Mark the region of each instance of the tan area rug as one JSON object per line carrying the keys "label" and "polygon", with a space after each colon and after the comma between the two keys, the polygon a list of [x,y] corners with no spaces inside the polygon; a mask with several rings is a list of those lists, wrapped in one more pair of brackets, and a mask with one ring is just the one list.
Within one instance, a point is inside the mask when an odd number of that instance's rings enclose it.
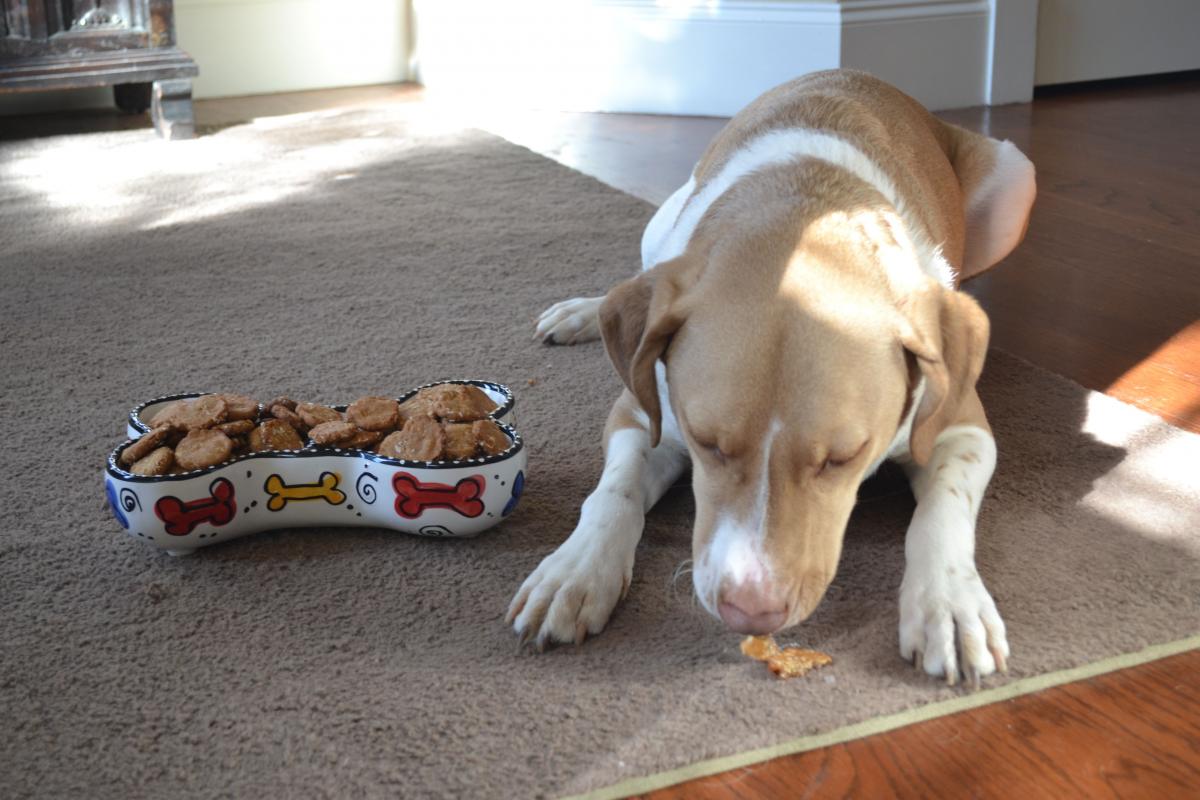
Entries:
{"label": "tan area rug", "polygon": [[[191,143],[163,144],[144,131],[8,142],[0,146],[1,397],[9,462],[0,521],[0,793],[7,797],[554,797],[787,742],[911,709],[954,710],[962,695],[912,671],[897,655],[896,610],[910,497],[874,487],[851,520],[841,569],[822,606],[791,638],[834,654],[837,664],[805,681],[777,682],[737,653],[738,639],[694,607],[686,580],[672,585],[673,571],[689,554],[691,498],[686,487],[673,490],[649,518],[631,593],[601,637],[542,655],[519,655],[501,614],[522,578],[573,528],[578,508],[600,471],[600,428],[619,384],[598,345],[547,349],[529,341],[534,314],[559,298],[600,293],[636,268],[640,232],[651,207],[487,134],[423,130],[385,110],[317,115],[229,128]],[[526,497],[512,518],[474,541],[434,541],[377,530],[313,529],[265,533],[175,560],[127,537],[103,508],[101,461],[122,435],[124,412],[138,400],[177,391],[219,388],[341,402],[455,375],[500,380],[517,389],[520,426],[531,449]],[[1200,439],[995,351],[980,386],[999,440],[1000,464],[979,522],[978,565],[1010,627],[1012,675],[991,685],[1020,691],[1021,680],[1186,638],[1200,629]]]}

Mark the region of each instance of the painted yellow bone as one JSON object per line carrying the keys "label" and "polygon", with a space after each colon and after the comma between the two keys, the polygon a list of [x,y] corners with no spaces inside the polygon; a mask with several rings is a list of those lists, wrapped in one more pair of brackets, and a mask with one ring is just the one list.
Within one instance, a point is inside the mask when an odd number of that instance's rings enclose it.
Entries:
{"label": "painted yellow bone", "polygon": [[323,499],[331,505],[339,505],[345,501],[346,495],[337,488],[341,477],[333,472],[323,472],[316,483],[286,485],[279,475],[271,475],[266,481],[264,488],[270,498],[267,503],[267,508],[271,511],[278,511],[283,509],[289,501],[301,501],[317,499]]}

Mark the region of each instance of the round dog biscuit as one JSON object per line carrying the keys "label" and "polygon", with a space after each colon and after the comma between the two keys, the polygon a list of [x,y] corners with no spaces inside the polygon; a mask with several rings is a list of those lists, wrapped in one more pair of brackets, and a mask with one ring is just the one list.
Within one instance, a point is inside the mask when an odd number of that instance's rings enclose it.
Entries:
{"label": "round dog biscuit", "polygon": [[[440,425],[433,418],[421,416],[409,419],[402,430],[387,437],[381,446],[380,452],[385,455],[408,460],[431,461],[441,458],[444,446],[444,434]],[[383,451],[386,445],[387,452]]]}
{"label": "round dog biscuit", "polygon": [[361,429],[369,431],[381,431],[393,429],[399,424],[400,416],[399,405],[394,399],[369,396],[358,399],[346,409],[346,419]]}
{"label": "round dog biscuit", "polygon": [[150,476],[163,475],[170,471],[174,463],[174,456],[172,450],[167,447],[159,447],[149,454],[140,459],[129,468],[129,472],[139,475]]}
{"label": "round dog biscuit", "polygon": [[296,430],[285,421],[277,419],[268,419],[263,422],[249,434],[248,440],[250,451],[257,452],[283,450],[298,450],[303,448],[304,444]]}
{"label": "round dog biscuit", "polygon": [[341,421],[331,421],[318,424],[311,429],[308,434],[311,440],[320,445],[331,445],[346,441],[354,437],[358,430],[353,423]]}
{"label": "round dog biscuit", "polygon": [[176,422],[180,413],[186,404],[184,400],[178,400],[168,404],[158,411],[153,418],[149,420],[149,424],[152,428],[165,427],[171,428],[176,427]]}
{"label": "round dog biscuit", "polygon": [[227,419],[231,421],[248,420],[255,420],[259,413],[259,404],[249,396],[230,393],[217,394],[227,403]]}
{"label": "round dog biscuit", "polygon": [[238,419],[238,420],[227,422],[213,428],[222,432],[231,437],[245,435],[252,431],[255,427],[254,421],[250,419]]}
{"label": "round dog biscuit", "polygon": [[228,404],[220,395],[205,395],[185,402],[175,418],[175,427],[185,430],[191,431],[209,428],[227,421],[228,417]]}
{"label": "round dog biscuit", "polygon": [[342,447],[358,449],[368,449],[380,442],[383,437],[383,433],[378,431],[368,431],[359,429],[356,433],[354,437],[342,443]]}
{"label": "round dog biscuit", "polygon": [[220,431],[208,429],[197,429],[189,432],[175,449],[175,461],[183,470],[197,470],[225,462],[232,454],[233,444],[229,437]]}
{"label": "round dog biscuit", "polygon": [[123,450],[119,458],[119,463],[126,466],[140,460],[157,448],[167,439],[171,429],[165,426],[149,431]]}
{"label": "round dog biscuit", "polygon": [[506,451],[511,445],[509,438],[495,422],[489,419],[474,421],[471,425],[474,438],[480,448],[488,455],[497,455]]}
{"label": "round dog biscuit", "polygon": [[343,419],[342,415],[333,408],[319,404],[307,403],[299,403],[295,410],[305,424],[311,427],[318,425],[324,422],[339,421]]}
{"label": "round dog biscuit", "polygon": [[432,409],[433,415],[445,421],[468,422],[484,418],[498,407],[480,388],[467,384],[441,384],[420,390],[418,396],[423,396]]}
{"label": "round dog biscuit", "polygon": [[275,418],[286,422],[299,432],[305,432],[309,428],[295,411],[281,404],[277,404],[270,407],[270,414]]}
{"label": "round dog biscuit", "polygon": [[445,439],[444,452],[446,459],[459,460],[471,458],[476,455],[477,444],[471,423],[446,423],[443,428]]}

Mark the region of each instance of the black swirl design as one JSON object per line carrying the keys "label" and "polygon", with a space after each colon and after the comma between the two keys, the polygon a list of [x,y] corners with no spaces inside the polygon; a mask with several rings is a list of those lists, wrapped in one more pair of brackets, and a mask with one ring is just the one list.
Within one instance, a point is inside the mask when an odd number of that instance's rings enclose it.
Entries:
{"label": "black swirl design", "polygon": [[363,472],[356,481],[356,491],[361,500],[368,505],[372,504],[376,501],[377,495],[375,484],[379,479],[373,474],[368,472]]}
{"label": "black swirl design", "polygon": [[128,513],[142,510],[140,500],[135,492],[131,489],[127,487],[122,487],[119,493],[119,502],[123,510]]}

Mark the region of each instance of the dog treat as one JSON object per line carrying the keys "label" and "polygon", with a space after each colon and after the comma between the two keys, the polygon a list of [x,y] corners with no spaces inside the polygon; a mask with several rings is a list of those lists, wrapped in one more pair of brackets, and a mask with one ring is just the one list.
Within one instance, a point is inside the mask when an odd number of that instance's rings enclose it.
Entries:
{"label": "dog treat", "polygon": [[177,418],[176,425],[187,431],[198,430],[211,427],[224,422],[228,420],[228,405],[224,399],[216,395],[205,395],[185,402]]}
{"label": "dog treat", "polygon": [[446,421],[457,422],[468,422],[485,418],[498,407],[485,392],[472,385],[447,383],[424,388],[400,406],[400,412],[403,417],[430,416]]}
{"label": "dog treat", "polygon": [[136,462],[129,468],[129,472],[137,475],[150,476],[164,475],[170,471],[174,463],[174,455],[170,447],[159,447]]}
{"label": "dog treat", "polygon": [[294,411],[298,405],[296,401],[286,396],[280,396],[273,399],[265,405],[265,408],[270,409],[274,408],[276,406],[282,406],[291,411]]}
{"label": "dog treat", "polygon": [[285,421],[277,419],[269,419],[264,421],[249,434],[248,444],[252,452],[259,452],[277,450],[298,450],[303,448],[304,444],[296,430]]}
{"label": "dog treat", "polygon": [[386,435],[375,449],[375,452],[386,457],[396,458],[398,457],[396,449],[403,438],[401,432],[397,431]]}
{"label": "dog treat", "polygon": [[341,413],[330,407],[318,404],[302,402],[297,404],[295,411],[307,426],[312,427],[324,422],[339,421],[343,419]]}
{"label": "dog treat", "polygon": [[740,647],[742,653],[750,658],[761,661],[765,661],[781,652],[780,648],[772,636],[748,636],[741,642]]}
{"label": "dog treat", "polygon": [[346,419],[361,429],[368,431],[386,431],[396,428],[400,421],[400,414],[399,405],[394,399],[368,396],[358,399],[346,409]]}
{"label": "dog treat", "polygon": [[164,426],[149,431],[122,451],[118,462],[125,467],[140,460],[157,448],[166,440],[171,432],[170,428]]}
{"label": "dog treat", "polygon": [[243,436],[249,433],[255,428],[255,422],[251,419],[237,419],[239,420],[223,423],[213,428],[220,431],[230,437]]}
{"label": "dog treat", "polygon": [[460,460],[474,457],[477,449],[477,441],[471,423],[448,423],[443,426],[445,441],[443,452],[445,458],[453,460]]}
{"label": "dog treat", "polygon": [[438,417],[450,421],[474,421],[484,418],[498,407],[481,389],[472,385],[445,384],[434,388],[442,390],[437,401],[436,409]]}
{"label": "dog treat", "polygon": [[233,445],[228,436],[218,430],[208,429],[191,430],[175,449],[174,456],[176,464],[183,470],[194,470],[216,465],[225,461],[232,455]]}
{"label": "dog treat", "polygon": [[216,395],[225,401],[227,407],[228,421],[255,420],[259,414],[259,407],[258,402],[245,395],[226,393]]}
{"label": "dog treat", "polygon": [[473,422],[471,426],[474,437],[480,450],[487,455],[497,455],[509,449],[510,442],[507,436],[503,431],[493,420],[485,419]]}
{"label": "dog treat", "polygon": [[329,445],[344,442],[354,437],[358,430],[353,423],[341,421],[331,421],[321,423],[313,427],[308,433],[309,438],[314,442],[321,445]]}
{"label": "dog treat", "polygon": [[171,474],[214,466],[242,453],[305,449],[307,436],[310,446],[371,450],[388,457],[417,461],[461,460],[503,454],[512,443],[497,423],[487,416],[499,407],[486,393],[471,384],[443,383],[421,389],[403,404],[387,397],[365,396],[354,401],[343,413],[327,405],[297,401],[283,394],[260,406],[251,396],[230,392],[201,395],[168,403],[149,421],[152,429],[121,451],[117,461],[132,473],[152,475]]}
{"label": "dog treat", "polygon": [[419,415],[408,420],[400,432],[389,435],[381,444],[380,454],[392,457],[410,460],[428,461],[439,459],[444,449],[445,438],[442,428],[433,418]]}
{"label": "dog treat", "polygon": [[352,438],[342,443],[342,447],[358,449],[368,449],[374,446],[383,439],[383,433],[378,431],[368,431],[359,429]]}
{"label": "dog treat", "polygon": [[832,663],[832,658],[826,654],[815,651],[799,648],[785,648],[777,655],[773,656],[767,660],[767,665],[773,674],[782,679],[802,676],[813,669]]}
{"label": "dog treat", "polygon": [[158,411],[153,418],[148,421],[152,428],[164,427],[173,429],[175,421],[185,405],[185,401],[179,400],[168,404]]}
{"label": "dog treat", "polygon": [[766,662],[768,669],[779,678],[783,679],[802,676],[813,669],[832,663],[832,658],[824,653],[795,647],[780,648],[772,636],[747,636],[741,643],[740,648],[744,655],[757,660]]}
{"label": "dog treat", "polygon": [[295,411],[282,404],[275,404],[269,408],[269,412],[274,418],[279,419],[287,423],[298,432],[303,433],[307,431],[309,427]]}

